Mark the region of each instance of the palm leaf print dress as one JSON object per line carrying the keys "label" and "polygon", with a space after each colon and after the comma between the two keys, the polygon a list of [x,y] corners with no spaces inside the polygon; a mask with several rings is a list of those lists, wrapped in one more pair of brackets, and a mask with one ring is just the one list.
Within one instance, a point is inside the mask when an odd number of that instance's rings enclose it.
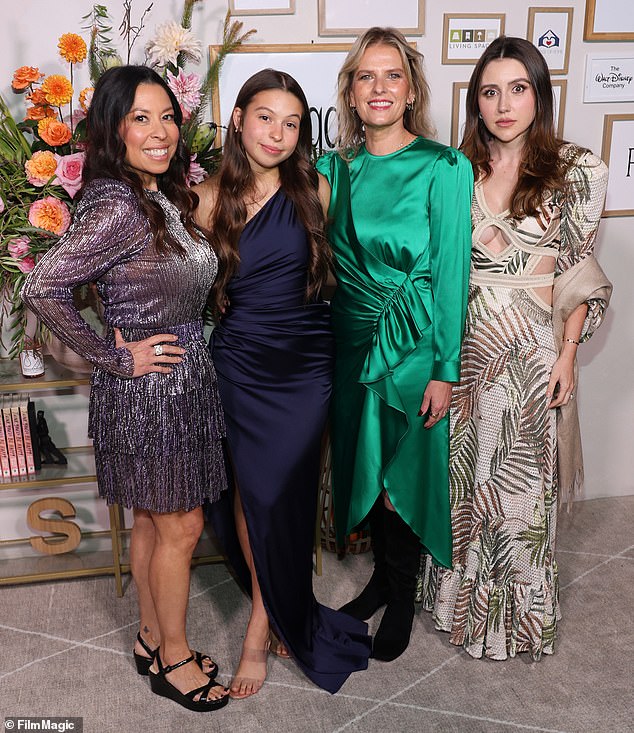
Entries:
{"label": "palm leaf print dress", "polygon": [[[422,580],[422,601],[433,612],[437,629],[449,632],[451,644],[462,645],[471,656],[503,659],[528,650],[534,659],[553,652],[559,611],[557,565],[554,557],[558,490],[556,434],[556,410],[548,409],[547,384],[560,347],[553,337],[552,308],[541,296],[551,291],[555,278],[592,253],[607,183],[607,169],[599,157],[568,144],[560,152],[567,166],[567,195],[547,198],[537,216],[516,220],[507,211],[496,215],[487,208],[481,183],[476,184],[472,206],[472,265],[467,319],[462,350],[461,381],[454,389],[451,411],[450,467],[453,547],[452,570],[443,570],[426,558]],[[580,340],[587,340],[601,322],[605,305],[601,300],[591,300]],[[498,253],[483,243],[494,229],[501,232],[506,246]]]}

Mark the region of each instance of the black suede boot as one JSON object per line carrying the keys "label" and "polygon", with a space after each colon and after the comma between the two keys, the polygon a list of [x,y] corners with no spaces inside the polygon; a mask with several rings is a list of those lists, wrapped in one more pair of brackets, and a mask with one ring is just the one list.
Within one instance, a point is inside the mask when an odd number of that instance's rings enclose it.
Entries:
{"label": "black suede boot", "polygon": [[383,519],[385,511],[383,507],[383,498],[379,497],[369,513],[369,519],[371,538],[371,545],[374,557],[374,568],[371,578],[359,596],[338,609],[359,620],[367,620],[378,610],[388,602],[388,584],[385,560],[385,533]]}
{"label": "black suede boot", "polygon": [[386,551],[386,567],[389,589],[389,596],[386,609],[374,639],[372,656],[376,659],[384,661],[392,661],[402,654],[408,646],[412,627],[415,609],[414,602],[420,555],[420,540],[405,521],[396,512],[385,509],[384,520]]}

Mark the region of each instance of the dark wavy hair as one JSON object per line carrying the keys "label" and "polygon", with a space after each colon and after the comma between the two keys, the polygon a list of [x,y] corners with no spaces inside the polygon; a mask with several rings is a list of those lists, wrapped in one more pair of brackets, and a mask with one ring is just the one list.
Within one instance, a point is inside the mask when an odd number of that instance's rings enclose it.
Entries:
{"label": "dark wavy hair", "polygon": [[[292,154],[279,165],[281,187],[294,204],[297,214],[307,231],[310,245],[306,292],[307,302],[317,296],[327,277],[330,260],[330,250],[325,235],[325,220],[318,192],[318,174],[311,163],[312,141],[309,107],[304,93],[297,81],[287,73],[271,69],[264,69],[251,76],[240,89],[234,107],[245,112],[255,96],[262,91],[277,90],[289,92],[300,101],[302,109],[297,146]],[[240,131],[230,124],[224,140],[222,162],[216,177],[217,195],[206,234],[219,259],[219,273],[210,296],[216,313],[222,312],[227,284],[235,273],[239,264],[238,242],[247,220],[246,198],[255,190],[255,178],[242,142]]]}
{"label": "dark wavy hair", "polygon": [[[180,131],[182,120],[182,110],[173,92],[157,72],[146,66],[125,65],[108,69],[99,79],[96,85],[87,117],[87,139],[86,156],[82,177],[83,188],[91,181],[97,178],[111,178],[128,184],[134,191],[141,207],[147,216],[158,252],[172,250],[183,252],[182,245],[170,237],[166,227],[165,216],[160,205],[145,195],[141,177],[125,163],[126,147],[120,132],[121,123],[132,108],[137,88],[141,84],[154,84],[159,86],[167,93],[173,108],[175,122]],[[200,237],[193,224],[193,213],[198,203],[198,196],[185,185],[190,163],[190,155],[180,136],[177,148],[167,171],[157,178],[158,187],[180,210],[183,223],[189,233],[196,238]]]}
{"label": "dark wavy hair", "polygon": [[464,135],[460,148],[472,163],[476,180],[484,180],[492,174],[489,146],[491,136],[479,114],[479,94],[484,70],[491,61],[505,58],[517,60],[524,65],[535,96],[535,117],[528,131],[518,174],[518,181],[512,194],[510,212],[516,218],[536,215],[545,197],[558,192],[565,192],[565,165],[560,158],[560,149],[564,141],[556,136],[553,113],[554,109],[553,94],[549,71],[545,59],[533,44],[522,38],[500,36],[486,48],[476,65],[470,79],[466,99],[466,119]]}

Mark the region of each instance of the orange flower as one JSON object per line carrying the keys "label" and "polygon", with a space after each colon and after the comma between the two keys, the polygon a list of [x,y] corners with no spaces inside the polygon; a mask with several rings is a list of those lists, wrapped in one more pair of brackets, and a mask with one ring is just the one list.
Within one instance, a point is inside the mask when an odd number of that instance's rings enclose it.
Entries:
{"label": "orange flower", "polygon": [[26,95],[26,99],[34,105],[46,105],[47,103],[46,95],[41,88],[35,88],[32,92]]}
{"label": "orange flower", "polygon": [[51,232],[59,236],[66,232],[69,227],[71,219],[69,209],[65,203],[54,197],[49,196],[31,203],[28,216],[30,223],[34,226]]}
{"label": "orange flower", "polygon": [[33,120],[38,121],[47,118],[53,118],[57,116],[56,111],[51,107],[47,105],[35,105],[37,106],[28,107],[26,111],[25,120]]}
{"label": "orange flower", "polygon": [[23,66],[15,70],[12,82],[12,88],[16,91],[22,91],[32,84],[39,81],[44,75],[40,73],[39,69],[37,67]]}
{"label": "orange flower", "polygon": [[84,112],[87,112],[91,102],[94,89],[93,87],[89,87],[82,90],[79,95],[79,102]]}
{"label": "orange flower", "polygon": [[63,59],[70,63],[76,63],[81,62],[86,58],[87,52],[86,42],[78,35],[73,33],[66,33],[61,36],[58,44],[58,48]]}
{"label": "orange flower", "polygon": [[38,151],[33,154],[30,160],[27,160],[24,165],[28,180],[32,184],[36,186],[43,186],[55,175],[57,166],[57,160],[54,154],[50,151]]}
{"label": "orange flower", "polygon": [[73,94],[73,89],[69,80],[65,77],[61,75],[50,75],[44,79],[41,89],[46,96],[46,101],[53,106],[61,106],[70,102]]}
{"label": "orange flower", "polygon": [[26,99],[31,102],[33,106],[27,108],[26,113],[25,120],[34,120],[38,121],[47,117],[57,117],[57,112],[47,103],[46,95],[42,89],[38,87],[28,94],[26,95]]}
{"label": "orange flower", "polygon": [[38,134],[44,142],[53,147],[63,145],[71,139],[72,135],[71,131],[67,125],[56,119],[46,117],[38,122]]}

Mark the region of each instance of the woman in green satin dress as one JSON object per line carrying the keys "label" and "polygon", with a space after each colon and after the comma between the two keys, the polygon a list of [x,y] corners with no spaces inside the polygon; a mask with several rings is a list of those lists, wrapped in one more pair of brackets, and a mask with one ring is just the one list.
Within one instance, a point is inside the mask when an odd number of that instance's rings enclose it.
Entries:
{"label": "woman in green satin dress", "polygon": [[453,383],[459,379],[459,355],[465,315],[471,242],[470,207],[473,182],[471,164],[458,151],[427,139],[432,128],[428,120],[429,90],[422,71],[422,56],[394,29],[372,28],[356,40],[338,76],[338,150],[322,156],[317,167],[331,185],[329,236],[335,259],[337,288],[332,307],[336,354],[331,430],[333,459],[333,494],[335,522],[340,543],[351,530],[369,520],[375,565],[372,577],[361,595],[341,609],[363,620],[387,605],[374,641],[373,657],[388,661],[400,655],[408,646],[414,614],[414,597],[421,542],[440,565],[450,566],[452,549],[448,480],[448,411]]}

